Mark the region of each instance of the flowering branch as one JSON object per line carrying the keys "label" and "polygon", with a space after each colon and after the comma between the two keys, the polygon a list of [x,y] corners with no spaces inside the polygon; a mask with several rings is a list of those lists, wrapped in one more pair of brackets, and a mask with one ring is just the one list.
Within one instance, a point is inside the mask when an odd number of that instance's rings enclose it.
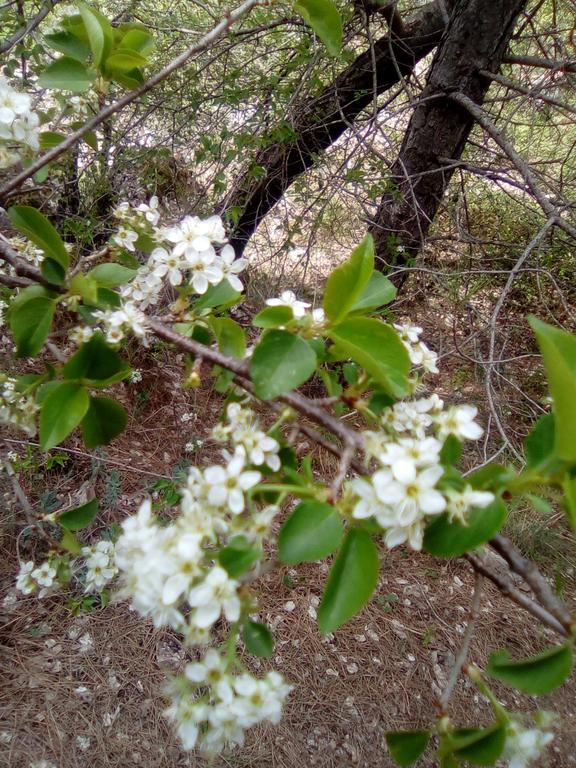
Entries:
{"label": "flowering branch", "polygon": [[121,111],[125,107],[150,91],[176,71],[184,66],[194,54],[205,50],[235,23],[263,1],[261,0],[245,0],[242,4],[230,12],[204,36],[197,42],[190,46],[163,68],[141,85],[105,107],[78,129],[67,136],[67,138],[45,153],[18,174],[11,178],[0,190],[0,204],[5,200],[7,196],[44,167],[58,158],[66,152],[81,139],[115,114]]}

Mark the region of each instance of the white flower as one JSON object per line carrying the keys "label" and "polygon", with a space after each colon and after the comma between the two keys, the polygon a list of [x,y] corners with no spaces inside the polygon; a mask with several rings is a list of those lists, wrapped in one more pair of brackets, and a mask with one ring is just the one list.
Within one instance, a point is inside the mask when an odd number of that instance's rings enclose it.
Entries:
{"label": "white flower", "polygon": [[491,492],[474,490],[470,485],[466,485],[462,491],[458,491],[454,489],[448,489],[444,491],[447,502],[446,510],[449,515],[451,520],[457,520],[465,525],[468,511],[473,508],[485,508],[493,502],[496,497]]}
{"label": "white flower", "polygon": [[244,450],[238,449],[226,467],[215,465],[207,468],[204,472],[204,478],[209,488],[207,495],[209,503],[216,507],[227,506],[233,514],[240,514],[244,509],[245,505],[244,492],[256,485],[261,480],[261,474],[256,471],[244,471],[245,455]]}
{"label": "white flower", "polygon": [[186,268],[186,261],[174,252],[169,252],[163,248],[159,247],[154,249],[150,255],[150,260],[152,267],[152,273],[156,276],[162,278],[167,276],[171,285],[176,286],[180,285],[184,279],[181,270]]}
{"label": "white flower", "polygon": [[214,253],[206,252],[186,256],[187,268],[193,273],[190,282],[195,292],[200,295],[204,294],[208,289],[209,285],[217,285],[223,280],[223,273],[221,268],[218,264],[214,263]]}
{"label": "white flower", "polygon": [[443,512],[446,506],[446,501],[440,492],[434,488],[444,471],[441,466],[432,466],[417,473],[414,479],[403,482],[396,480],[390,469],[379,470],[373,475],[372,480],[377,496],[382,503],[393,509],[394,525],[399,526],[408,526],[415,522],[421,514],[430,514],[434,515]]}
{"label": "white flower", "polygon": [[420,342],[416,345],[408,347],[409,354],[412,364],[424,368],[424,370],[430,373],[438,374],[439,370],[437,366],[438,354],[429,349],[425,343]]}
{"label": "white flower", "polygon": [[135,250],[135,244],[139,237],[137,233],[125,227],[121,227],[113,237],[113,242],[129,251],[134,252]]}
{"label": "white flower", "polygon": [[30,110],[31,104],[31,99],[29,95],[16,92],[9,87],[4,79],[0,84],[0,88],[4,87],[0,92],[0,122],[7,123],[12,123],[15,118],[25,114]]}
{"label": "white flower", "polygon": [[219,265],[222,272],[223,279],[227,279],[233,289],[239,292],[243,291],[244,287],[237,275],[245,269],[248,263],[244,258],[235,259],[234,249],[229,245],[225,245],[220,252],[220,256]]}
{"label": "white flower", "polygon": [[355,505],[351,515],[356,519],[365,519],[374,517],[381,526],[385,527],[390,524],[390,509],[382,503],[376,493],[374,486],[364,478],[356,478],[351,481],[349,486],[352,491],[359,499]]}
{"label": "white flower", "polygon": [[85,577],[85,592],[95,591],[99,592],[118,574],[118,569],[114,563],[114,545],[111,541],[101,540],[95,545],[88,547],[83,547],[81,551],[85,557],[87,569]]}
{"label": "white flower", "polygon": [[225,570],[218,566],[214,566],[202,583],[191,590],[188,596],[188,602],[195,610],[192,619],[192,623],[200,627],[209,627],[213,625],[223,612],[228,621],[235,622],[239,619],[241,605],[237,592],[238,582],[230,578]]}
{"label": "white flower", "polygon": [[477,440],[483,435],[483,428],[474,421],[478,411],[476,407],[467,405],[454,406],[439,414],[435,419],[438,430],[438,437],[443,440],[451,434],[460,439]]}
{"label": "white flower", "polygon": [[170,549],[172,567],[174,572],[169,575],[164,584],[162,592],[162,600],[165,605],[175,604],[188,589],[200,570],[200,561],[202,556],[201,547],[202,536],[196,533],[183,533],[178,536],[174,546]]}
{"label": "white flower", "polygon": [[394,324],[394,327],[398,332],[402,340],[410,344],[414,344],[418,343],[420,335],[423,331],[422,327],[405,323],[400,324]]}
{"label": "white flower", "polygon": [[307,308],[311,306],[309,303],[298,300],[294,293],[288,290],[282,292],[279,298],[268,299],[265,303],[269,306],[286,306],[291,308],[295,319],[298,319],[304,317]]}
{"label": "white flower", "polygon": [[37,585],[35,581],[32,577],[32,572],[35,568],[33,560],[26,562],[21,562],[19,571],[16,582],[16,588],[24,594],[31,594],[36,589]]}
{"label": "white flower", "polygon": [[212,686],[218,697],[224,700],[230,701],[232,697],[232,689],[226,671],[226,660],[214,649],[210,649],[206,653],[202,661],[188,664],[185,669],[185,676],[191,681],[197,684],[202,684]]}
{"label": "white flower", "polygon": [[423,467],[438,464],[442,444],[433,437],[418,440],[407,438],[402,438],[397,442],[386,443],[382,452],[377,458],[384,464],[389,465],[395,478],[401,482],[410,482],[414,480],[418,469]]}
{"label": "white flower", "polygon": [[187,259],[193,260],[201,253],[208,253],[214,257],[215,253],[211,242],[210,231],[210,227],[196,216],[186,216],[178,225],[167,229],[164,234],[166,238],[169,242],[174,243],[173,253],[177,256],[181,256]]}
{"label": "white flower", "polygon": [[90,340],[94,333],[94,328],[87,326],[77,326],[70,331],[69,336],[70,340],[74,343],[81,345],[85,343]]}
{"label": "white flower", "polygon": [[507,733],[505,746],[502,758],[508,762],[508,768],[527,768],[534,760],[538,759],[546,746],[552,741],[554,737],[553,733],[547,732],[537,729],[524,729],[516,723],[511,724]]}
{"label": "white flower", "polygon": [[38,585],[49,588],[54,584],[57,572],[55,568],[51,565],[49,561],[47,561],[32,571],[31,575]]}
{"label": "white flower", "polygon": [[154,226],[158,224],[160,216],[158,209],[159,202],[157,196],[153,194],[148,204],[143,203],[137,206],[137,210],[144,214],[146,220]]}

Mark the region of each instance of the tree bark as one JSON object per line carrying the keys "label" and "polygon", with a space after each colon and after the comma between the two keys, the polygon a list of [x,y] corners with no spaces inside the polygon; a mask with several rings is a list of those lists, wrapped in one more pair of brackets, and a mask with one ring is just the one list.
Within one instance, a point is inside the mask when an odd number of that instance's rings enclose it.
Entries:
{"label": "tree bark", "polygon": [[457,0],[442,44],[438,49],[418,105],[412,115],[398,156],[391,169],[390,188],[383,197],[370,230],[374,237],[379,268],[385,271],[391,267],[409,263],[418,255],[440,205],[447,186],[464,149],[475,121],[469,113],[445,96],[456,91],[462,93],[478,104],[482,104],[491,82],[480,70],[497,71],[505,54],[517,18],[525,6],[525,0]]}
{"label": "tree bark", "polygon": [[[435,0],[419,10],[404,26],[394,19],[390,26],[390,34],[375,41],[373,54],[369,49],[363,53],[317,97],[305,99],[296,106],[287,120],[293,128],[291,137],[263,148],[253,160],[266,171],[264,177],[256,181],[248,172],[242,176],[219,208],[224,213],[240,213],[231,233],[230,242],[239,256],[262,219],[286,191],[295,179],[317,161],[317,156],[339,138],[360,113],[374,99],[374,89],[380,95],[411,73],[416,63],[433,50],[439,43],[446,28],[446,9],[453,5],[454,0]],[[376,63],[376,78],[373,72],[373,58]]]}

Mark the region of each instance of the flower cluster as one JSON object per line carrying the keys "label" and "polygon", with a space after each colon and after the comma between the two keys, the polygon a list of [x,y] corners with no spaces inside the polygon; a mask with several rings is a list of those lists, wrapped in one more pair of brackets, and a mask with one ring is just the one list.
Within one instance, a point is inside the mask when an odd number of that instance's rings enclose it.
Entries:
{"label": "flower cluster", "polygon": [[254,413],[251,409],[242,406],[238,403],[229,403],[227,410],[227,421],[223,424],[217,425],[212,431],[212,438],[223,441],[229,440],[235,445],[243,448],[250,463],[256,466],[266,465],[273,471],[279,471],[281,464],[278,454],[280,447],[278,441],[261,430]]}
{"label": "flower cluster", "polygon": [[33,561],[21,562],[20,567],[16,582],[16,588],[25,595],[29,595],[39,590],[38,597],[42,598],[53,594],[60,586],[57,576],[57,565],[49,559],[38,566],[37,567]]}
{"label": "flower cluster", "polygon": [[20,161],[22,155],[29,151],[37,152],[39,148],[39,135],[38,128],[40,120],[37,113],[32,110],[32,101],[30,95],[17,92],[10,86],[5,78],[0,75],[0,169],[8,168]]}
{"label": "flower cluster", "polygon": [[36,433],[36,418],[39,408],[32,397],[18,391],[17,386],[17,381],[0,373],[0,424],[12,425],[24,431],[28,435],[33,437]]}
{"label": "flower cluster", "polygon": [[107,540],[100,540],[95,544],[90,546],[82,547],[81,551],[85,559],[86,568],[85,579],[85,592],[101,592],[118,573],[118,569],[115,563],[115,551],[114,542]]}
{"label": "flower cluster", "polygon": [[[291,689],[279,674],[271,671],[263,680],[236,671],[235,645],[239,622],[252,607],[252,601],[238,579],[231,577],[226,568],[214,559],[214,550],[241,537],[246,542],[261,542],[278,510],[275,506],[254,512],[247,494],[261,479],[260,472],[250,468],[245,447],[238,440],[234,454],[224,453],[226,464],[190,469],[186,486],[181,491],[181,514],[171,523],[162,525],[154,518],[150,501],[143,502],[135,515],[124,521],[122,533],[116,545],[116,560],[122,579],[121,595],[131,599],[132,608],[151,619],[157,627],[170,626],[182,633],[187,646],[204,645],[211,641],[211,630],[222,617],[231,625],[231,635],[224,654],[210,648],[200,662],[188,664],[184,675],[172,680],[168,690],[172,703],[166,712],[186,750],[198,746],[207,754],[215,754],[227,746],[242,745],[246,728],[266,720],[276,723],[280,720],[283,701]],[[250,411],[234,407],[228,410],[229,422],[222,427],[225,437],[249,428]],[[265,444],[261,462],[274,455],[273,446]],[[252,448],[257,459],[261,458],[254,444]]]}
{"label": "flower cluster", "polygon": [[139,239],[144,236],[157,245],[151,252],[146,264],[141,267],[132,281],[121,288],[121,297],[143,309],[158,302],[165,281],[175,287],[190,287],[193,293],[203,295],[210,286],[215,286],[226,280],[238,293],[244,289],[238,276],[245,268],[246,260],[236,259],[233,248],[226,244],[226,236],[222,220],[217,215],[202,219],[196,216],[186,216],[178,224],[168,227],[159,227],[160,215],[158,198],[154,195],[147,204],[141,204],[134,208],[123,202],[115,211],[122,224],[112,239],[113,245],[131,252],[136,250]]}
{"label": "flower cluster", "polygon": [[406,324],[395,324],[394,326],[408,352],[412,365],[423,370],[424,372],[436,374],[439,373],[437,365],[438,356],[434,351],[430,350],[424,342],[420,341],[420,335],[423,330],[421,327],[404,323]]}
{"label": "flower cluster", "polygon": [[185,749],[192,749],[197,746],[205,753],[212,756],[225,748],[244,744],[244,730],[264,721],[276,724],[280,721],[284,700],[292,689],[277,672],[270,672],[261,680],[247,673],[235,675],[230,671],[231,664],[229,659],[214,649],[209,649],[201,662],[187,664],[184,676],[172,680],[169,689],[171,704],[164,714],[174,723],[176,731]]}
{"label": "flower cluster", "polygon": [[426,521],[432,516],[447,512],[451,519],[465,524],[469,511],[473,508],[485,508],[495,499],[491,492],[474,490],[470,485],[462,483],[462,487],[438,488],[444,472],[440,457],[444,442],[450,435],[462,441],[478,439],[482,435],[483,429],[474,421],[478,409],[467,405],[444,408],[443,401],[435,394],[429,398],[398,402],[383,412],[381,418],[382,430],[364,433],[365,448],[369,457],[376,460],[379,466],[370,478],[356,478],[349,483],[348,492],[353,498],[352,517],[356,519],[373,518],[386,531],[385,542],[390,548],[406,542],[415,550],[421,549]]}
{"label": "flower cluster", "polygon": [[[123,594],[131,598],[134,609],[143,615],[151,617],[157,627],[167,625],[189,633],[190,641],[205,642],[209,637],[209,630],[222,614],[232,623],[240,617],[241,603],[238,593],[239,584],[221,566],[213,565],[205,546],[231,530],[227,517],[231,514],[238,517],[245,507],[245,492],[259,481],[260,473],[244,470],[244,457],[237,453],[225,466],[213,465],[203,470],[191,468],[187,487],[182,491],[182,514],[173,524],[160,527],[153,518],[150,501],[144,501],[137,514],[123,522],[123,532],[117,543],[116,559],[124,581]],[[193,609],[185,620],[183,607],[185,603]]]}

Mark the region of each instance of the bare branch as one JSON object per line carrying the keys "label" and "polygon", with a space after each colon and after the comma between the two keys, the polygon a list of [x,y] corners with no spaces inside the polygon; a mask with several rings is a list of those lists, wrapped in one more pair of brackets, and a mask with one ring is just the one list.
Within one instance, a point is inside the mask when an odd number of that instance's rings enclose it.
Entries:
{"label": "bare branch", "polygon": [[42,7],[38,14],[31,18],[27,24],[20,29],[11,37],[0,43],[0,54],[4,54],[10,50],[35,29],[51,11],[55,5],[60,1],[58,0],[51,0]]}
{"label": "bare branch", "polygon": [[475,623],[480,606],[483,586],[483,576],[477,571],[476,576],[472,601],[467,625],[460,649],[453,666],[445,688],[440,699],[440,708],[442,714],[446,714],[448,703],[463,667],[466,662],[474,633]]}
{"label": "bare branch", "polygon": [[484,111],[468,97],[461,93],[450,93],[449,98],[467,110],[495,141],[510,159],[523,177],[528,187],[548,218],[554,219],[554,224],[576,239],[576,228],[567,221],[562,218],[558,210],[550,201],[548,197],[541,188],[532,169],[526,161],[498,129]]}
{"label": "bare branch", "polygon": [[505,559],[513,571],[522,577],[531,588],[538,599],[550,614],[552,614],[569,633],[574,625],[574,621],[570,613],[556,596],[544,576],[539,572],[534,563],[522,556],[509,539],[498,534],[490,542],[491,546]]}
{"label": "bare branch", "polygon": [[552,629],[559,634],[566,637],[570,636],[570,632],[547,610],[523,593],[516,589],[509,578],[504,575],[497,574],[490,570],[478,555],[471,553],[467,553],[463,557],[468,560],[474,569],[474,570],[487,578],[497,586],[500,592],[536,618],[542,623]]}

